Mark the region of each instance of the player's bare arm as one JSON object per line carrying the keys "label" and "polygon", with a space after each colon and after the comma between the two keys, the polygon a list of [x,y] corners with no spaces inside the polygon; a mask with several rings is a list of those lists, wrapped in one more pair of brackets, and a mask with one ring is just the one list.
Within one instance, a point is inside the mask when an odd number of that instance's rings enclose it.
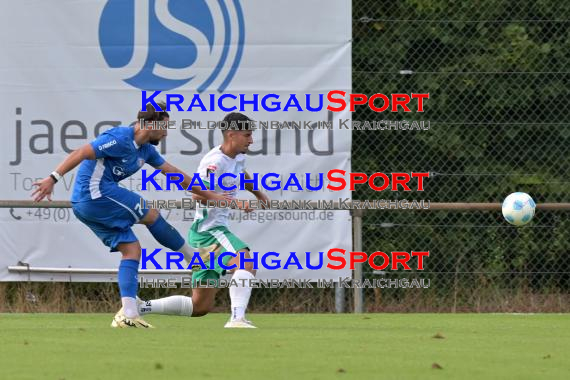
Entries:
{"label": "player's bare arm", "polygon": [[[253,185],[253,184],[249,182],[245,184],[245,189],[251,193],[260,201],[265,202],[269,202],[270,200],[266,193],[263,192],[259,190],[254,190]],[[252,178],[247,171],[244,171],[245,178],[249,180],[253,179]],[[265,208],[265,206],[262,207]]]}
{"label": "player's bare arm", "polygon": [[[248,200],[236,200],[236,201],[235,203],[231,203],[237,207],[237,209],[241,210],[247,213],[252,212],[253,210]],[[201,204],[206,205],[206,201],[208,200],[204,197],[193,193],[192,198],[192,199],[200,202]],[[229,193],[227,193],[223,196],[225,200],[235,200]]]}
{"label": "player's bare arm", "polygon": [[82,161],[87,159],[92,160],[96,159],[95,153],[91,144],[86,144],[78,149],[70,153],[60,164],[52,174],[40,181],[35,182],[33,185],[37,187],[32,194],[34,201],[38,202],[42,200],[46,197],[51,202],[51,195],[55,184],[59,179],[61,177],[79,165]]}

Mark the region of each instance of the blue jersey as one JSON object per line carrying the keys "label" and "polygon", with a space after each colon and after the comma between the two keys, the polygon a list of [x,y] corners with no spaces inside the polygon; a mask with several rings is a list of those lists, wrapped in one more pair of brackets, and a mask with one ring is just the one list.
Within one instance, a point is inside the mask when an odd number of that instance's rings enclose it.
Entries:
{"label": "blue jersey", "polygon": [[91,143],[96,155],[96,160],[85,160],[81,163],[76,178],[71,202],[78,202],[96,199],[113,193],[117,188],[120,181],[134,174],[146,163],[156,168],[162,165],[165,161],[153,145],[148,143],[138,146],[134,140],[134,127],[116,127],[106,131]]}

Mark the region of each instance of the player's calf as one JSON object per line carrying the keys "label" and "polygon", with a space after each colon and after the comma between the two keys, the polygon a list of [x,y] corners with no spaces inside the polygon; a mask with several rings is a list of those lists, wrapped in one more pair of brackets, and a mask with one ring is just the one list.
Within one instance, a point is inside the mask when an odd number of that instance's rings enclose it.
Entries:
{"label": "player's calf", "polygon": [[192,301],[194,306],[193,308],[192,317],[201,317],[206,315],[213,310],[215,297],[218,289],[214,288],[193,288]]}
{"label": "player's calf", "polygon": [[228,261],[227,266],[235,265],[236,267],[231,272],[235,274],[238,270],[243,270],[248,272],[255,276],[256,272],[253,262],[244,260],[243,264],[240,259],[242,254],[244,258],[249,259],[251,258],[249,249],[242,249],[236,253],[236,257],[233,257]]}

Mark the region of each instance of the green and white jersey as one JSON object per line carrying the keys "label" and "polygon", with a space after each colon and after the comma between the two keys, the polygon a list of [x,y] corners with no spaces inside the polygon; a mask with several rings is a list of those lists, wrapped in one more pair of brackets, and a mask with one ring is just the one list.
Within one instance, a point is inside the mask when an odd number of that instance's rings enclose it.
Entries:
{"label": "green and white jersey", "polygon": [[[224,177],[222,182],[224,186],[229,187],[236,185],[236,189],[229,192],[230,195],[235,196],[239,188],[239,181],[240,173],[245,172],[245,154],[239,154],[234,158],[229,157],[222,152],[219,145],[207,153],[201,161],[198,168],[198,172],[202,181],[209,187],[210,173],[214,173],[214,177],[216,182],[214,189],[215,193],[224,193],[224,190],[217,186],[218,178],[225,173],[230,173],[234,174],[236,178],[232,178],[228,176]],[[192,228],[197,230],[199,233],[216,227],[228,227],[228,217],[231,210],[228,208],[207,208],[197,203],[195,219]]]}

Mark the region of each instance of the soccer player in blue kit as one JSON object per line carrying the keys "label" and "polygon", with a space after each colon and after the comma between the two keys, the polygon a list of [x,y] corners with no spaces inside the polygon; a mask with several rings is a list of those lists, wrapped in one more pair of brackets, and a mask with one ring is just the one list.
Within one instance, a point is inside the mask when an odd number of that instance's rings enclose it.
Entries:
{"label": "soccer player in blue kit", "polygon": [[[167,135],[167,129],[149,128],[141,128],[139,120],[133,127],[119,126],[106,131],[93,141],[70,153],[51,175],[34,184],[36,188],[32,195],[37,202],[47,197],[50,201],[54,185],[67,173],[80,165],[76,178],[71,202],[73,211],[77,218],[91,229],[112,252],[121,251],[122,257],[118,271],[118,282],[122,303],[122,307],[112,320],[112,327],[133,327],[148,328],[152,326],[140,317],[136,298],[138,289],[138,271],[141,254],[141,246],[131,227],[136,223],[144,224],[159,243],[173,251],[181,252],[187,257],[191,257],[194,251],[186,244],[185,240],[160,214],[158,210],[141,208],[141,196],[124,188],[120,187],[118,183],[134,174],[146,163],[164,173],[181,173],[185,176],[181,186],[188,188],[192,178],[166,161],[154,147]],[[145,122],[168,121],[170,115],[166,112],[157,112],[149,103],[144,111],[139,111],[137,120],[144,119]],[[208,191],[201,190],[199,186],[194,186],[192,192],[207,199],[218,200],[227,199],[227,196]],[[158,103],[162,110],[166,109],[165,103]]]}

